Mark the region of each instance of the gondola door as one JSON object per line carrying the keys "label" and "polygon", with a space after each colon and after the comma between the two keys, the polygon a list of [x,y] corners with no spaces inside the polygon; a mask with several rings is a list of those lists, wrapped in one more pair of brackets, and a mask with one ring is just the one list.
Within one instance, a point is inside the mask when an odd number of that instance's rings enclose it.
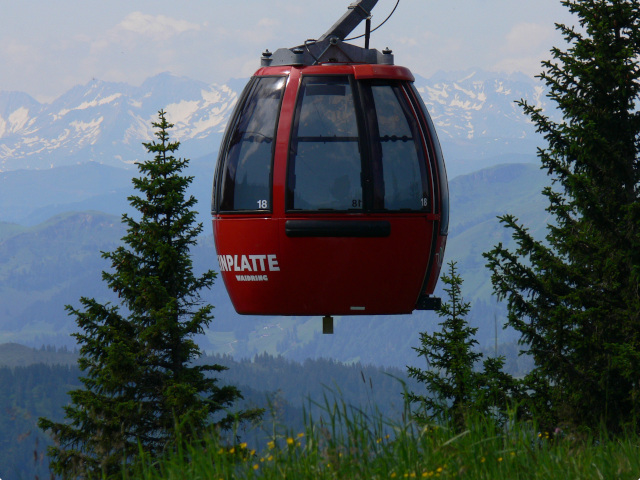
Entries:
{"label": "gondola door", "polygon": [[295,273],[287,286],[288,307],[291,314],[381,314],[410,313],[415,307],[429,262],[436,216],[432,214],[432,187],[423,135],[402,83],[389,79],[357,81],[353,75],[302,74],[291,130],[286,177],[285,217],[280,235],[280,247],[285,253],[282,268]]}

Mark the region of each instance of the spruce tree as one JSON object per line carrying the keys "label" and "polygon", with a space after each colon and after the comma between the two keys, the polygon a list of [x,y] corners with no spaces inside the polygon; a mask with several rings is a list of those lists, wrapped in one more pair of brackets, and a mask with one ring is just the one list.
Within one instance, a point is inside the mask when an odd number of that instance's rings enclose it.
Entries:
{"label": "spruce tree", "polygon": [[505,360],[501,357],[484,359],[482,372],[476,369],[483,357],[482,353],[473,350],[478,344],[474,337],[478,329],[469,325],[466,318],[470,310],[470,302],[464,302],[461,289],[463,280],[457,273],[456,262],[449,262],[449,274],[443,274],[441,279],[444,284],[448,299],[436,313],[445,320],[439,324],[442,330],[429,334],[423,331],[420,335],[420,346],[413,349],[427,361],[427,369],[408,366],[408,375],[424,385],[427,391],[424,395],[408,392],[406,396],[409,402],[418,404],[413,416],[421,423],[433,420],[449,423],[459,430],[464,428],[470,413],[489,415],[501,423],[505,418],[509,404],[517,391],[517,383],[507,374],[501,371]]}
{"label": "spruce tree", "polygon": [[640,398],[640,242],[639,161],[640,115],[638,111],[640,40],[640,3],[626,0],[570,0],[562,2],[575,16],[580,26],[556,25],[567,41],[566,49],[552,48],[552,59],[543,63],[543,73],[539,76],[549,88],[549,97],[558,107],[563,119],[555,121],[539,109],[525,102],[519,102],[547,141],[547,147],[538,150],[538,156],[554,183],[542,193],[548,197],[551,220],[545,241],[533,238],[526,227],[511,215],[501,216],[501,222],[511,230],[518,247],[513,252],[500,244],[486,254],[495,292],[508,303],[508,323],[520,333],[524,349],[534,357],[535,369],[528,377],[531,404],[548,427],[565,425],[593,429],[603,426],[610,432],[620,432],[624,427],[639,430]]}
{"label": "spruce tree", "polygon": [[68,478],[116,474],[142,450],[153,457],[174,445],[178,439],[200,434],[212,423],[212,415],[218,413],[218,422],[225,427],[233,418],[223,411],[242,395],[235,387],[217,385],[217,380],[211,374],[225,369],[219,365],[196,366],[192,363],[201,353],[194,340],[212,320],[212,306],[202,304],[199,291],[212,287],[216,274],[210,270],[199,276],[194,275],[190,252],[202,230],[202,224],[195,224],[195,198],[185,193],[193,178],[182,174],[189,160],[173,157],[180,143],[170,141],[168,130],[173,126],[166,119],[164,111],[160,111],[155,126],[157,141],[143,144],[155,158],[137,164],[141,176],[132,180],[139,194],[129,197],[130,204],[139,212],[139,220],[126,214],[121,217],[128,228],[121,247],[101,255],[111,263],[111,270],[103,272],[103,281],[118,295],[120,305],[99,302],[92,298],[80,298],[81,308],[66,307],[76,320],[80,332],[74,335],[80,345],[79,365],[83,373],[83,388],[70,391],[71,404],[65,407],[67,422],[58,424],[42,417],[38,426],[52,433],[56,446],[48,448],[52,471]]}

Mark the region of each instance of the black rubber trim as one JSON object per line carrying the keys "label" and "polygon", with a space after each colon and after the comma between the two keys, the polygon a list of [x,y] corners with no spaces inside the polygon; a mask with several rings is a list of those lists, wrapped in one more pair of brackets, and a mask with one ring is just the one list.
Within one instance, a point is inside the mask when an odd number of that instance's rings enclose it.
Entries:
{"label": "black rubber trim", "polygon": [[371,238],[388,237],[391,232],[391,227],[390,222],[382,220],[378,221],[336,220],[287,220],[285,224],[285,232],[288,237],[348,237]]}
{"label": "black rubber trim", "polygon": [[[430,279],[432,270],[436,261],[436,251],[439,228],[439,221],[434,221],[430,254],[427,268],[420,291],[420,295],[416,303],[415,309],[420,310],[436,310],[440,308],[438,305],[437,308],[425,308],[424,297],[428,297],[423,294]],[[426,300],[427,304],[432,300]],[[436,301],[440,301],[440,299],[436,299]]]}

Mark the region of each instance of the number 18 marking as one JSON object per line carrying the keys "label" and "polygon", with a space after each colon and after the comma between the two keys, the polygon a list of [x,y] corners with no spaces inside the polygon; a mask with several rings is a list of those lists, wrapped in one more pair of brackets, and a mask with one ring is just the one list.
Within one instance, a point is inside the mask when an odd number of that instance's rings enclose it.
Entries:
{"label": "number 18 marking", "polygon": [[267,200],[259,200],[257,201],[258,205],[258,208],[261,209],[266,209],[268,208],[268,204]]}

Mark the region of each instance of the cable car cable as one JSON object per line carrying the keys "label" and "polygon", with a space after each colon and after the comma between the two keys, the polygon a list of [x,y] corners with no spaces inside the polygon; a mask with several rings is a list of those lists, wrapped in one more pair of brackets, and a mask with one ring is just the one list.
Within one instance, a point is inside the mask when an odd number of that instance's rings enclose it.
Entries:
{"label": "cable car cable", "polygon": [[304,46],[306,50],[312,57],[315,60],[316,64],[319,63],[319,59],[310,51],[309,46],[310,43],[315,43],[318,41],[314,39],[308,39],[304,41]]}
{"label": "cable car cable", "polygon": [[[372,29],[369,33],[373,33],[374,32],[385,24],[391,17],[393,15],[399,4],[400,0],[396,0],[396,4],[391,12],[383,22],[376,27]],[[357,36],[345,39],[344,41],[350,41],[364,37],[367,33]]]}

